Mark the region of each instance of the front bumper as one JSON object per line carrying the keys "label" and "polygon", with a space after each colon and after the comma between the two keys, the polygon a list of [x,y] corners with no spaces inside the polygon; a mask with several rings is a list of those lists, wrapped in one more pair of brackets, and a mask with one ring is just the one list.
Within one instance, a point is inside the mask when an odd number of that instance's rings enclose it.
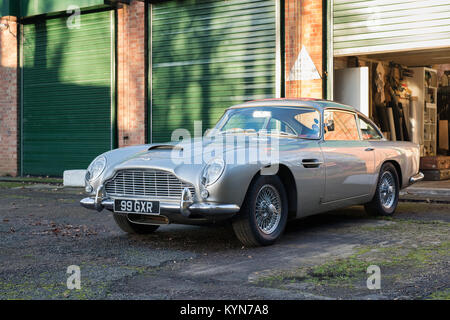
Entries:
{"label": "front bumper", "polygon": [[[187,187],[183,192],[183,193],[179,203],[173,202],[168,202],[160,201],[160,211],[161,215],[171,215],[169,216],[179,215],[188,218],[198,216],[205,218],[223,217],[231,216],[240,211],[240,207],[235,204],[226,204],[206,202],[194,202]],[[88,197],[81,200],[80,203],[83,207],[94,210],[101,211],[105,209],[112,211],[114,210],[114,199],[103,196],[103,186],[100,186],[95,197]],[[128,197],[125,199],[133,199],[132,197]],[[134,200],[143,200],[142,198]]]}

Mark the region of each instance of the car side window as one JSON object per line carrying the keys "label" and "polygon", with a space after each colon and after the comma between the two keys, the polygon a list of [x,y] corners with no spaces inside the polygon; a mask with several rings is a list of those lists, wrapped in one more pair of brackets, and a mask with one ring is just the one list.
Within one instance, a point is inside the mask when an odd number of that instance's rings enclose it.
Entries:
{"label": "car side window", "polygon": [[380,140],[383,138],[382,136],[376,128],[369,122],[365,119],[361,117],[358,117],[359,121],[359,124],[361,132],[361,136],[363,140]]}
{"label": "car side window", "polygon": [[291,129],[289,125],[282,121],[274,118],[271,118],[267,126],[267,130],[269,131],[276,132],[284,132],[295,135],[297,134]]}
{"label": "car side window", "polygon": [[320,113],[315,110],[304,110],[293,118],[301,125],[301,132],[299,133],[300,137],[311,138],[315,139],[320,137],[320,131],[319,127],[320,119]]}
{"label": "car side window", "polygon": [[344,140],[360,140],[356,121],[356,117],[354,113],[342,111],[324,111],[324,122],[325,126],[324,133],[324,140],[328,141],[332,140],[336,141],[337,140],[341,141]]}

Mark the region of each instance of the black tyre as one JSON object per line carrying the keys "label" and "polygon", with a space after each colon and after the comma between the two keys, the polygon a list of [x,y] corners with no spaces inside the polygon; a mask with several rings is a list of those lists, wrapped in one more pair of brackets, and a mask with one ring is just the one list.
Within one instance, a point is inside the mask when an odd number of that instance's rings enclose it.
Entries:
{"label": "black tyre", "polygon": [[376,190],[373,198],[371,202],[365,204],[365,208],[366,212],[372,215],[377,216],[389,216],[393,215],[395,211],[398,204],[399,194],[399,180],[397,171],[393,164],[389,163],[385,163],[381,168]]}
{"label": "black tyre", "polygon": [[149,225],[139,224],[133,223],[129,221],[126,215],[122,214],[113,213],[113,216],[115,221],[120,228],[125,232],[133,234],[147,234],[152,233],[158,229],[160,225]]}
{"label": "black tyre", "polygon": [[235,233],[238,239],[246,246],[264,246],[273,244],[282,234],[286,226],[288,214],[288,202],[285,189],[279,177],[271,175],[272,176],[259,176],[250,186],[240,212],[233,218],[232,225]]}

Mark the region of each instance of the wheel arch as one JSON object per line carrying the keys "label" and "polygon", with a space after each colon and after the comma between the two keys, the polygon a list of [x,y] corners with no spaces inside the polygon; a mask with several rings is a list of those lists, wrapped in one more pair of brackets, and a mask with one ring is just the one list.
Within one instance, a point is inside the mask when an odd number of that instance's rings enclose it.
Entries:
{"label": "wheel arch", "polygon": [[380,169],[382,168],[384,164],[389,163],[391,163],[394,167],[396,170],[398,176],[399,188],[402,189],[403,179],[401,167],[399,163],[397,161],[393,160],[387,160],[385,161],[384,161]]}
{"label": "wheel arch", "polygon": [[[288,200],[288,219],[294,219],[297,215],[297,188],[294,177],[291,171],[287,166],[283,164],[279,164],[278,172],[275,175],[279,177],[285,189]],[[245,198],[247,197],[250,187],[259,176],[261,176],[261,169],[254,175],[249,184],[246,193]]]}

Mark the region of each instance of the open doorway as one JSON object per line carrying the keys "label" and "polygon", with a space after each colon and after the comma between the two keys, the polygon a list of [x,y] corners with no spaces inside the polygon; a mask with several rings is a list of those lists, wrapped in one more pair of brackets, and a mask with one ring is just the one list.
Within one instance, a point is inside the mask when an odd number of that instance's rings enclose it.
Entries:
{"label": "open doorway", "polygon": [[[406,51],[354,56],[342,56],[334,58],[334,100],[353,106],[370,117],[381,129],[387,139],[395,141],[411,141],[420,145],[422,160],[422,170],[439,170],[439,180],[450,177],[450,158],[444,158],[450,155],[449,141],[450,101],[450,48],[442,49]],[[425,163],[431,163],[428,167]]]}

